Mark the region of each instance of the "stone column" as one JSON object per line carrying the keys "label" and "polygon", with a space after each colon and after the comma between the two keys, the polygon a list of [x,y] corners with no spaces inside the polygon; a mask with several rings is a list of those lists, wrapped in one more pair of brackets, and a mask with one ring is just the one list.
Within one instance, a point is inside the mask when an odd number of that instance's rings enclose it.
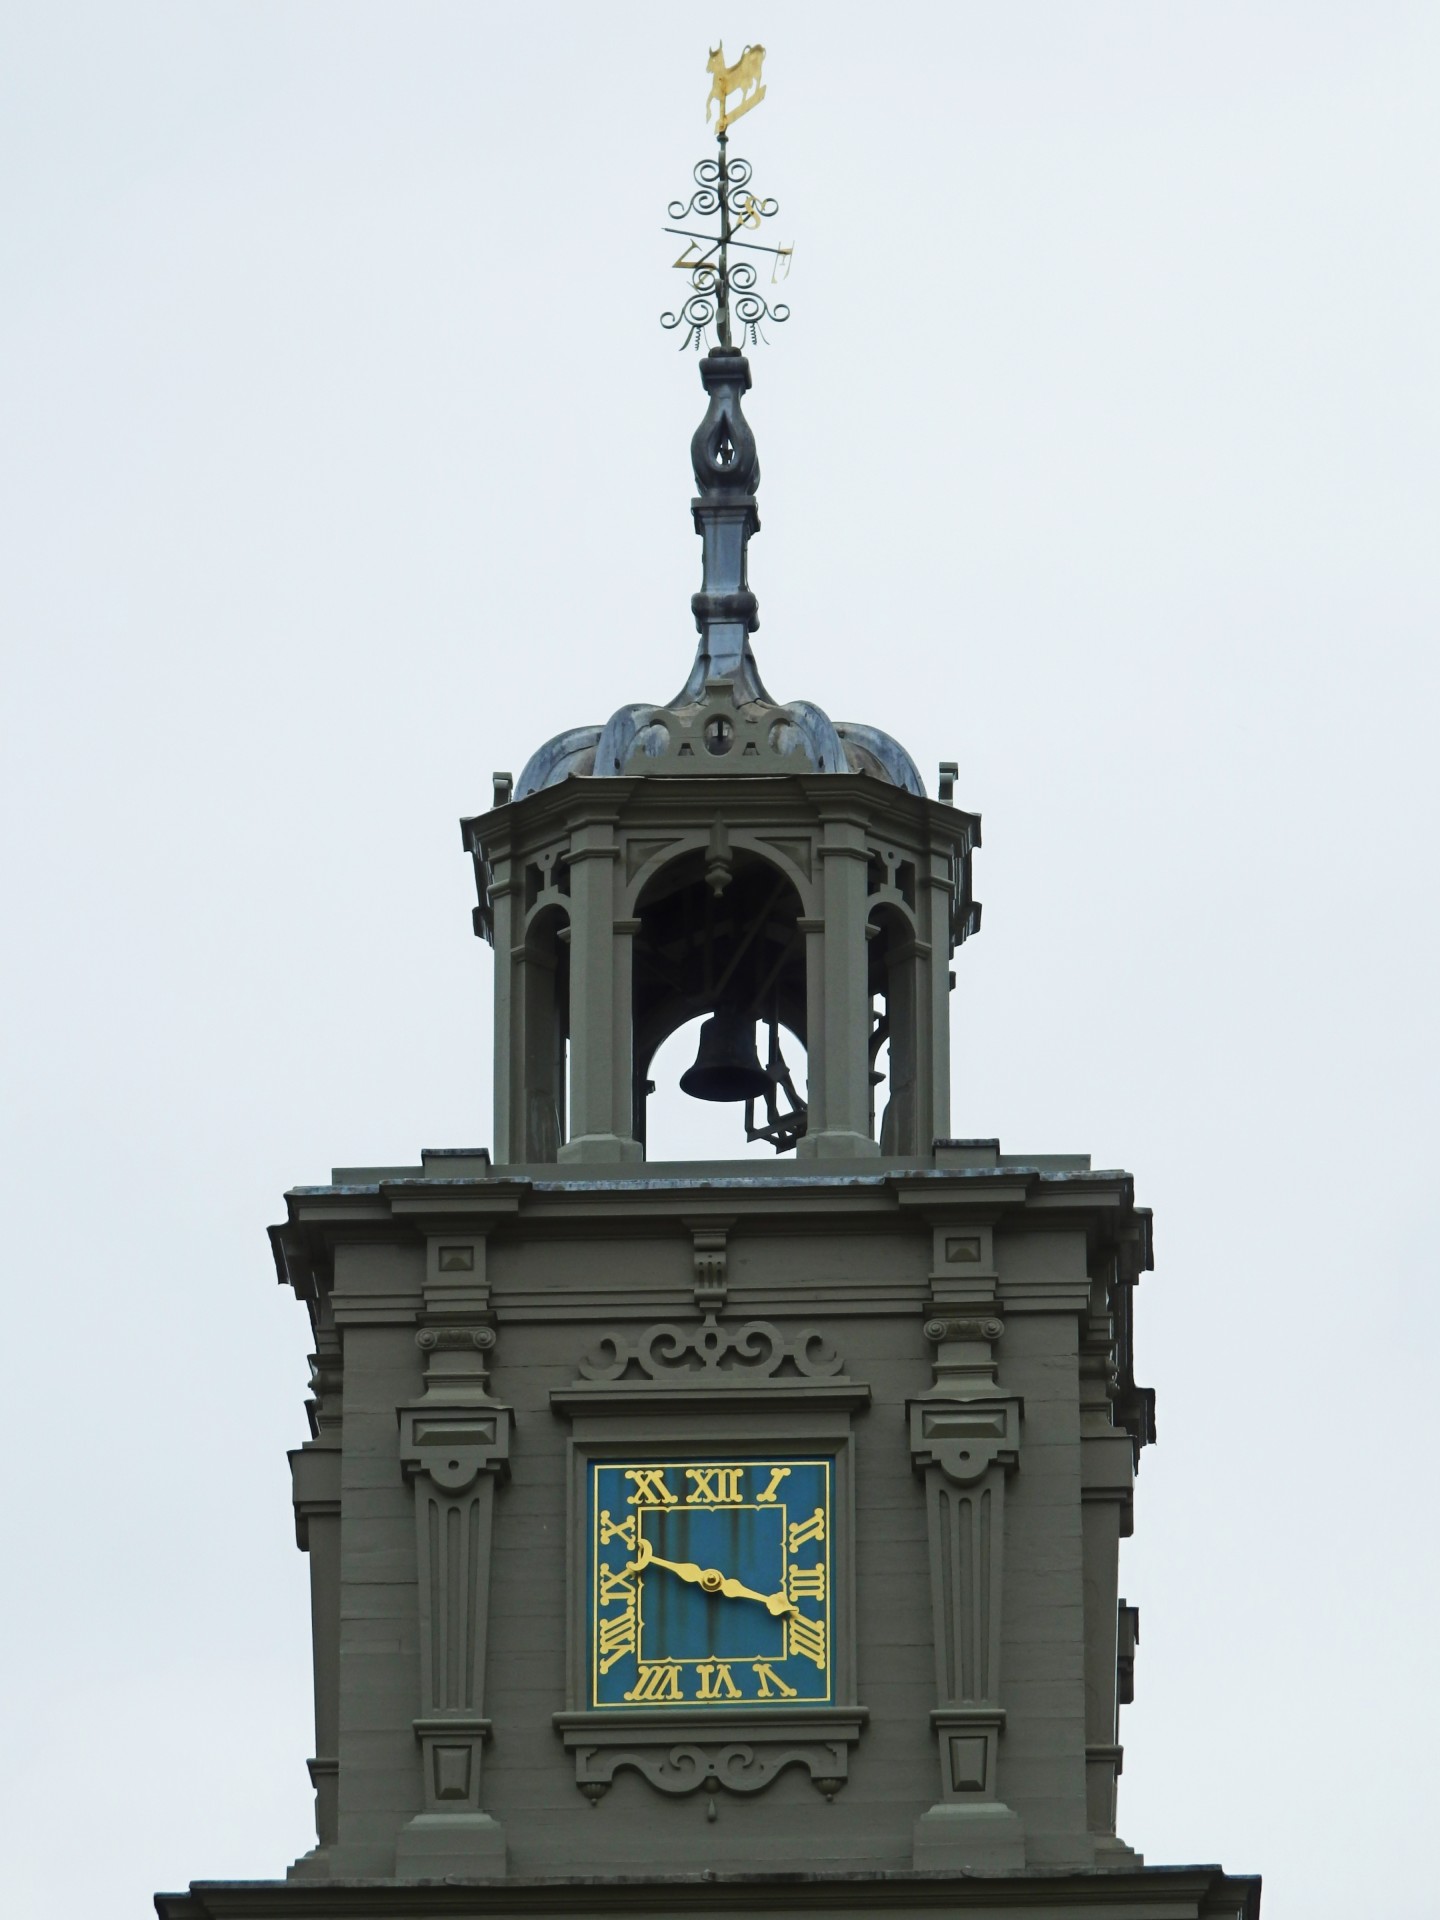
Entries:
{"label": "stone column", "polygon": [[495,1484],[508,1474],[511,1411],[489,1394],[485,1356],[495,1344],[493,1328],[474,1325],[424,1326],[415,1338],[428,1363],[422,1399],[400,1410],[402,1466],[414,1484],[420,1626],[420,1712],[413,1724],[422,1753],[424,1808],[399,1834],[396,1861],[397,1878],[490,1877],[505,1873],[505,1832],[480,1805],[482,1747],[491,1732],[484,1705],[492,1521]]}
{"label": "stone column", "polygon": [[921,1052],[927,1068],[929,1104],[922,1108],[922,1118],[930,1123],[930,1138],[921,1142],[921,1151],[927,1150],[934,1139],[949,1137],[950,1126],[951,1038],[950,1034],[951,924],[954,895],[954,880],[948,852],[932,851],[928,857],[928,872],[922,876],[922,892],[926,901],[930,952],[923,974],[926,1002],[925,1040]]}
{"label": "stone column", "polygon": [[[811,1085],[816,1083],[817,1055],[823,1104],[796,1150],[801,1158],[869,1157],[880,1152],[869,1131],[870,1093],[868,1042],[871,1024],[866,945],[868,854],[863,820],[827,819],[818,853],[824,865],[822,979],[810,979],[809,1004],[813,1012],[820,999],[824,1012],[818,1033],[808,1035],[807,1060]],[[815,943],[806,941],[812,971],[816,960]]]}
{"label": "stone column", "polygon": [[[827,1107],[827,1080],[825,1058],[826,1017],[824,959],[825,951],[825,920],[819,917],[801,916],[796,921],[797,930],[804,939],[806,963],[806,1045],[807,1051],[805,1095],[808,1131],[817,1133],[824,1130]],[[809,1157],[805,1142],[808,1134],[797,1144],[797,1158]]]}
{"label": "stone column", "polygon": [[563,1037],[559,1032],[557,997],[558,962],[553,944],[547,953],[528,940],[513,952],[515,990],[512,1000],[513,1050],[519,1063],[517,1083],[524,1114],[516,1137],[520,1143],[515,1157],[528,1163],[554,1163],[563,1137]]}
{"label": "stone column", "polygon": [[1018,1464],[1021,1400],[998,1392],[993,1347],[1004,1325],[992,1315],[932,1318],[925,1323],[925,1337],[935,1345],[935,1384],[908,1404],[912,1459],[926,1484],[938,1705],[930,1716],[938,1746],[942,1798],[916,1822],[913,1859],[917,1869],[996,1872],[1024,1867],[1023,1824],[998,1796],[998,1746],[1005,1718],[1001,1704],[1000,1661],[1004,1587],[1003,1574],[1005,1475]]}
{"label": "stone column", "polygon": [[879,1134],[881,1154],[912,1158],[929,1152],[935,1137],[931,1112],[931,1065],[928,1055],[928,1012],[920,989],[921,969],[929,966],[929,944],[912,938],[892,944],[886,951],[887,1000],[890,1074],[889,1097]]}
{"label": "stone column", "polygon": [[615,874],[620,855],[611,821],[590,821],[574,830],[568,860],[571,890],[570,1136],[558,1152],[560,1162],[612,1162],[642,1159],[642,1148],[633,1133],[633,1013],[629,995],[632,922],[615,919]]}
{"label": "stone column", "polygon": [[643,1158],[643,1150],[636,1137],[636,1079],[634,1059],[634,997],[633,976],[634,942],[642,923],[638,918],[620,918],[613,921],[612,1032],[615,1037],[611,1097],[611,1125],[628,1158]]}
{"label": "stone column", "polygon": [[498,858],[488,889],[487,907],[493,918],[490,935],[494,953],[495,977],[493,1073],[494,1077],[494,1151],[496,1164],[506,1165],[522,1159],[525,1149],[524,1078],[523,1039],[516,1036],[517,1017],[523,1004],[523,931],[518,882],[512,878],[513,862],[508,853]]}

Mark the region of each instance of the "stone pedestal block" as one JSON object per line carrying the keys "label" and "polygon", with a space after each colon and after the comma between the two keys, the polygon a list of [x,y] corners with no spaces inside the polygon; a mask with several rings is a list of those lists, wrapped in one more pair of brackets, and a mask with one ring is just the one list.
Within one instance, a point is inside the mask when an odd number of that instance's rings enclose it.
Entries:
{"label": "stone pedestal block", "polygon": [[402,1830],[397,1840],[396,1877],[401,1880],[499,1878],[506,1873],[506,1848],[504,1830],[498,1821],[481,1811],[455,1814],[427,1813],[419,1815]]}
{"label": "stone pedestal block", "polygon": [[1024,1828],[1017,1814],[1004,1806],[993,1804],[940,1804],[931,1808],[919,1818],[914,1828],[913,1859],[917,1870],[956,1873],[994,1873],[1023,1870],[1025,1863]]}

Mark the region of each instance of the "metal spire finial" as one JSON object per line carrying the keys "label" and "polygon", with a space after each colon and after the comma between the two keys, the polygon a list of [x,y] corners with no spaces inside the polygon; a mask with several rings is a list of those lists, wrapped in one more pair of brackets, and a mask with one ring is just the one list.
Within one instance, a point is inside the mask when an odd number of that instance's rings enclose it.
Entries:
{"label": "metal spire finial", "polygon": [[[671,221],[702,220],[718,215],[718,232],[698,231],[688,226],[667,226],[665,230],[690,242],[673,266],[690,274],[691,292],[678,311],[662,314],[661,323],[666,329],[687,328],[682,347],[699,344],[714,326],[721,348],[732,347],[732,326],[755,345],[763,320],[782,323],[790,317],[787,304],[770,305],[756,289],[758,271],[750,259],[731,261],[731,249],[772,255],[772,285],[790,270],[794,246],[777,247],[738,237],[757,230],[780,210],[774,198],[758,198],[749,190],[752,173],[749,161],[728,155],[728,125],[764,100],[766,90],[761,78],[765,47],[748,45],[733,66],[724,64],[723,44],[710,52],[707,70],[712,77],[705,118],[717,104],[717,158],[703,160],[694,167],[695,190],[687,201],[672,201],[667,209]],[[741,95],[738,106],[728,105],[735,94]]]}
{"label": "metal spire finial", "polygon": [[[671,203],[672,220],[697,222],[666,228],[691,243],[675,266],[691,273],[691,291],[680,312],[661,315],[665,328],[686,328],[684,345],[707,343],[698,367],[708,406],[689,446],[696,489],[690,508],[702,545],[702,581],[690,604],[700,639],[686,681],[673,699],[661,705],[629,702],[615,709],[603,726],[568,727],[532,754],[511,794],[517,803],[574,775],[587,778],[690,775],[867,774],[920,797],[924,790],[909,754],[891,737],[870,725],[833,723],[822,709],[805,699],[781,704],[771,698],[760,677],[749,637],[758,627],[758,602],[748,580],[748,545],[760,526],[757,502],[760,468],[756,443],[742,405],[752,380],[747,359],[732,335],[757,341],[763,320],[785,321],[790,310],[756,293],[753,261],[732,259],[732,250],[771,255],[773,280],[789,270],[793,248],[768,246],[750,237],[779,210],[776,201],[751,194],[749,162],[728,157],[728,126],[763,100],[763,47],[752,46],[727,67],[721,47],[711,51],[707,120],[718,105],[717,157],[695,167],[696,190],[688,202]],[[797,1116],[771,1113],[764,1128],[751,1133],[783,1147],[785,1130]],[[715,215],[719,232],[697,230]]]}

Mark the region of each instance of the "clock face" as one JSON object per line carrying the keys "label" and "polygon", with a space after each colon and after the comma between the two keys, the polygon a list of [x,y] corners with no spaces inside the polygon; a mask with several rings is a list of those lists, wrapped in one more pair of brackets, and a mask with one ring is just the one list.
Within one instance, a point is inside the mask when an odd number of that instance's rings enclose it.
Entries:
{"label": "clock face", "polygon": [[832,1459],[786,1455],[747,1460],[694,1457],[590,1462],[588,1494],[589,1694],[591,1707],[778,1707],[831,1700],[831,1529]]}

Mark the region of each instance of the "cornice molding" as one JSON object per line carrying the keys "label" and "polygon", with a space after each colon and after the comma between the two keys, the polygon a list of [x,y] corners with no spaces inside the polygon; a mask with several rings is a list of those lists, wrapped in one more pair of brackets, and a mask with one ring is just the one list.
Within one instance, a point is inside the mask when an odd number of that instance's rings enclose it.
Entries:
{"label": "cornice molding", "polygon": [[[432,1881],[422,1889],[426,1920],[473,1920],[481,1912],[495,1920],[528,1920],[528,1916],[641,1915],[708,1915],[714,1920],[748,1920],[755,1914],[875,1914],[878,1910],[916,1913],[1049,1916],[1059,1910],[1144,1920],[1160,1909],[1174,1920],[1260,1920],[1260,1877],[1228,1875],[1217,1867],[1144,1867],[1120,1871],[1048,1872],[1032,1876],[910,1871],[845,1874],[826,1872],[707,1872],[647,1877],[504,1878],[460,1884]],[[356,1881],[326,1882],[195,1882],[187,1892],[156,1895],[158,1920],[415,1920],[418,1889],[412,1884]]]}

